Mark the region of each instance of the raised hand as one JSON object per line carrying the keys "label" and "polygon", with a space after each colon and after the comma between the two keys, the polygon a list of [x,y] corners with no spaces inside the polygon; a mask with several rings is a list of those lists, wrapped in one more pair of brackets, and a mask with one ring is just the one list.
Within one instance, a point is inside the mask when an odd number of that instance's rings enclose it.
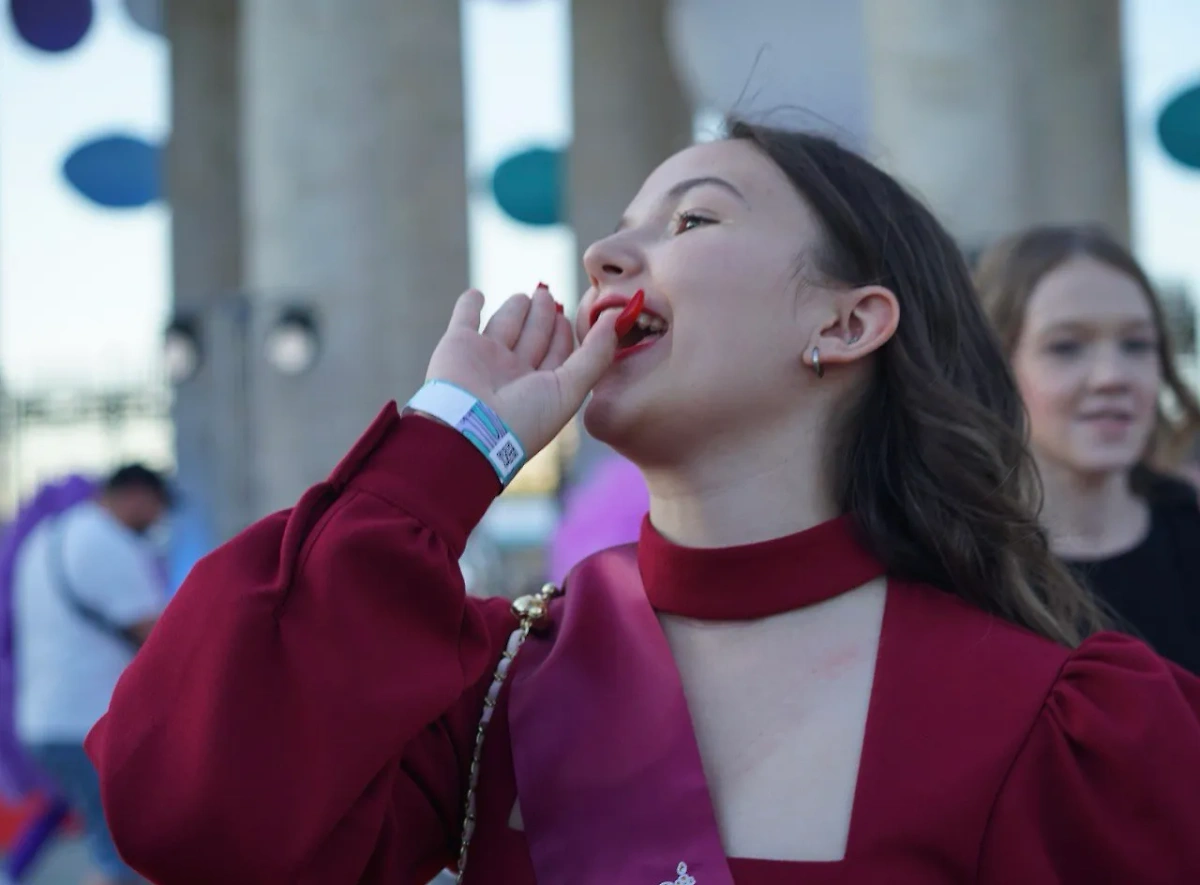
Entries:
{"label": "raised hand", "polygon": [[514,295],[492,316],[483,331],[479,331],[484,298],[478,290],[468,290],[457,301],[447,330],[434,350],[425,377],[444,380],[463,388],[494,410],[519,439],[530,457],[546,446],[569,421],[614,359],[617,343],[613,310],[601,315],[578,348],[572,327],[544,286],[539,286],[532,296]]}

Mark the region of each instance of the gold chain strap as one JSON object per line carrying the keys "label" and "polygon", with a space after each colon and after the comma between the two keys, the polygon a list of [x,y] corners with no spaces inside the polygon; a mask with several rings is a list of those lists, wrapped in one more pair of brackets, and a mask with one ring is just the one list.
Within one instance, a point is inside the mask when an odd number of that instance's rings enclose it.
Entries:
{"label": "gold chain strap", "polygon": [[520,597],[513,602],[512,611],[519,620],[519,625],[510,636],[494,673],[493,679],[485,697],[482,715],[478,726],[470,768],[460,849],[457,866],[456,885],[461,885],[466,868],[469,848],[474,831],[476,819],[476,793],[480,762],[486,730],[492,718],[500,691],[505,681],[512,662],[532,629],[547,617],[550,600],[560,592],[554,584],[546,583],[537,594]]}

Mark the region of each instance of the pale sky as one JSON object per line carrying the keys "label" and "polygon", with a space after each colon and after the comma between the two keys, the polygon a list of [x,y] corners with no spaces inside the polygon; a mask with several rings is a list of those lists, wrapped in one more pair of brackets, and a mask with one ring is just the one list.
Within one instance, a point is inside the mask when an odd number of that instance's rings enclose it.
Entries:
{"label": "pale sky", "polygon": [[[165,134],[168,117],[167,47],[161,39],[143,32],[126,19],[119,0],[96,0],[97,22],[83,44],[61,57],[39,53],[17,42],[6,15],[0,23],[0,370],[13,387],[116,382],[147,377],[156,369],[162,330],[169,309],[168,216],[163,205],[123,212],[93,208],[64,184],[60,171],[62,156],[84,139],[122,130],[156,141]],[[1194,0],[1127,0],[1125,32],[1133,213],[1137,251],[1158,281],[1184,281],[1200,297],[1200,172],[1183,170],[1164,156],[1154,139],[1154,113],[1179,86],[1200,78],[1200,4]],[[466,0],[464,30],[467,84],[468,160],[473,176],[484,176],[503,156],[532,144],[563,145],[569,138],[567,4],[558,0],[530,0],[524,3]],[[573,292],[576,257],[572,238],[563,230],[536,231],[508,221],[485,195],[471,201],[472,280],[495,300],[533,285],[530,268],[564,294]],[[537,46],[538,53],[513,52],[513,46]]]}

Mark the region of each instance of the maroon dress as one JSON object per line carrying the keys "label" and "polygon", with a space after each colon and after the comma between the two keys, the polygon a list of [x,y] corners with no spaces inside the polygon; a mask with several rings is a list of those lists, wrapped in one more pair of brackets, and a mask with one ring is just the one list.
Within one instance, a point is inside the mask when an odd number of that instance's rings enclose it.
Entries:
{"label": "maroon dress", "polygon": [[[402,885],[424,882],[456,857],[469,764],[485,692],[515,622],[505,601],[467,598],[456,563],[465,541],[499,490],[488,463],[456,432],[387,407],[327,481],[309,490],[294,508],[259,522],[199,563],[124,676],[86,746],[99,769],[110,828],[125,860],[158,883],[284,883]],[[1111,882],[1162,885],[1200,881],[1200,683],[1128,637],[1102,633],[1071,651],[986,614],[932,588],[893,580],[889,584],[845,859],[799,863],[733,858],[728,864],[737,885],[963,883],[998,885]],[[880,570],[841,519],[788,538],[724,551],[675,547],[647,526],[636,552],[648,602],[659,611],[715,620],[760,617],[819,602],[857,587]],[[467,881],[497,885],[535,884],[526,834],[509,825],[517,793],[504,692],[485,745],[478,792],[479,810]]]}

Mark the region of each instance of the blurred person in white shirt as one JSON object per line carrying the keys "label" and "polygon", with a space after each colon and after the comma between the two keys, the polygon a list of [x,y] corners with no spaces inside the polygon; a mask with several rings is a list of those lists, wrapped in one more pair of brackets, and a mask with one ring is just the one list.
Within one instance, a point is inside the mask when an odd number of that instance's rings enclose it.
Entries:
{"label": "blurred person in white shirt", "polygon": [[94,869],[90,882],[94,885],[121,885],[141,881],[120,859],[105,826],[96,773],[82,747],[85,736],[107,708],[117,680],[153,626],[165,602],[165,589],[146,536],[168,510],[171,495],[166,480],[154,471],[136,463],[113,472],[96,499],[77,506],[39,526],[26,541],[17,560],[14,589],[14,639],[16,727],[18,737],[83,818]]}

